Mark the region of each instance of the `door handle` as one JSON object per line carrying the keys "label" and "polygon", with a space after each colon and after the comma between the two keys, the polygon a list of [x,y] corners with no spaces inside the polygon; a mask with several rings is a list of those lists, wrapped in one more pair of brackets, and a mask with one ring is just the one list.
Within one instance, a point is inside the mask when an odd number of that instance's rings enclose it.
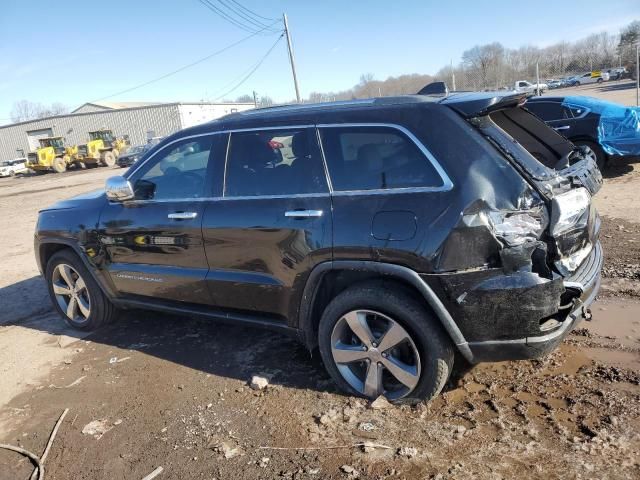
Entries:
{"label": "door handle", "polygon": [[174,220],[182,220],[193,219],[197,217],[197,213],[195,212],[176,212],[168,214],[168,218]]}
{"label": "door handle", "polygon": [[561,126],[559,127],[553,127],[555,131],[562,130],[566,130],[570,129],[570,126]]}
{"label": "door handle", "polygon": [[285,217],[300,218],[304,218],[321,217],[323,214],[323,210],[295,210],[291,211],[285,211]]}

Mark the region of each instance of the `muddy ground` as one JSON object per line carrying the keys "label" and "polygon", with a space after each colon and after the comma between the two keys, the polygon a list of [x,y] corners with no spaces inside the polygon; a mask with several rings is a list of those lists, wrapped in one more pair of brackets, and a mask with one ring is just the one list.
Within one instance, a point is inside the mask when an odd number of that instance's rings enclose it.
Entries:
{"label": "muddy ground", "polygon": [[[583,323],[556,352],[541,360],[479,365],[472,368],[460,363],[442,396],[433,402],[415,407],[372,408],[366,402],[337,392],[318,359],[289,338],[268,332],[144,312],[129,312],[121,321],[84,338],[69,330],[52,313],[34,263],[31,243],[37,207],[99,186],[112,171],[105,169],[62,175],[0,181],[0,242],[7,247],[0,258],[0,353],[0,440],[41,453],[61,411],[70,408],[46,463],[48,479],[140,479],[161,465],[164,470],[158,479],[231,479],[284,478],[298,479],[561,478],[640,478],[640,211],[636,199],[640,184],[640,164],[630,163],[612,168],[597,199],[603,222],[602,238],[606,255],[604,288],[593,309],[594,321]],[[13,453],[0,450],[0,479],[27,479],[31,471],[28,461]],[[254,374],[270,378],[267,389],[254,391],[247,384]]]}

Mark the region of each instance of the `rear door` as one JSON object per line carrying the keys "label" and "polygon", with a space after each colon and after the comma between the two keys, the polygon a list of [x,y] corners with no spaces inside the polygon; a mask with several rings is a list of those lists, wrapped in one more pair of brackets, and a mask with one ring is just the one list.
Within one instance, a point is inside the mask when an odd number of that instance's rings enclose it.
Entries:
{"label": "rear door", "polygon": [[101,213],[99,229],[100,240],[106,251],[108,272],[119,293],[157,300],[168,300],[209,305],[211,301],[205,282],[208,267],[203,244],[201,227],[205,205],[204,198],[212,195],[213,181],[216,160],[221,161],[216,150],[220,136],[206,135],[173,142],[160,150],[129,178],[133,185],[136,194],[135,199],[123,202],[110,202]]}
{"label": "rear door", "polygon": [[208,201],[204,214],[203,231],[206,254],[210,269],[206,279],[213,300],[218,307],[259,314],[278,322],[296,318],[299,299],[310,271],[319,263],[331,259],[332,222],[331,201],[323,163],[314,129],[308,126],[298,127],[254,129],[229,133],[223,197]]}

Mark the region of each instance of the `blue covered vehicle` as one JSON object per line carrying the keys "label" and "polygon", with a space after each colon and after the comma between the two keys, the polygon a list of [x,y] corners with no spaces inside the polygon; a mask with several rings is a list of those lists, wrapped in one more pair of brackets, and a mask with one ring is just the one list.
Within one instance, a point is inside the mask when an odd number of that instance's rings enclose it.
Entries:
{"label": "blue covered vehicle", "polygon": [[611,156],[640,156],[640,107],[630,107],[585,96],[546,96],[531,98],[527,100],[525,107],[577,146],[585,146],[591,149],[599,167],[603,169]]}

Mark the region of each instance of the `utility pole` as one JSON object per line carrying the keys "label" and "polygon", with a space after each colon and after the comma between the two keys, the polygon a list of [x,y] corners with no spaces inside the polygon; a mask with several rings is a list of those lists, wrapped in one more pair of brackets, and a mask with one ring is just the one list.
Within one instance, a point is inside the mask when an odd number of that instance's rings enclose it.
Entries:
{"label": "utility pole", "polygon": [[296,94],[296,99],[299,104],[301,101],[298,82],[297,78],[294,55],[293,50],[290,33],[288,25],[288,21],[286,13],[283,14],[284,29],[287,41],[289,57],[291,66],[294,83]]}
{"label": "utility pole", "polygon": [[539,68],[539,64],[540,63],[536,62],[536,95],[539,96],[540,96],[540,87]]}
{"label": "utility pole", "polygon": [[450,65],[451,72],[452,86],[452,91],[456,91],[455,75],[453,67],[452,59],[451,58]]}
{"label": "utility pole", "polygon": [[254,107],[257,108],[258,108],[257,93],[254,89],[253,93]]}
{"label": "utility pole", "polygon": [[635,60],[636,66],[636,105],[640,107],[640,43],[636,45],[636,56]]}

